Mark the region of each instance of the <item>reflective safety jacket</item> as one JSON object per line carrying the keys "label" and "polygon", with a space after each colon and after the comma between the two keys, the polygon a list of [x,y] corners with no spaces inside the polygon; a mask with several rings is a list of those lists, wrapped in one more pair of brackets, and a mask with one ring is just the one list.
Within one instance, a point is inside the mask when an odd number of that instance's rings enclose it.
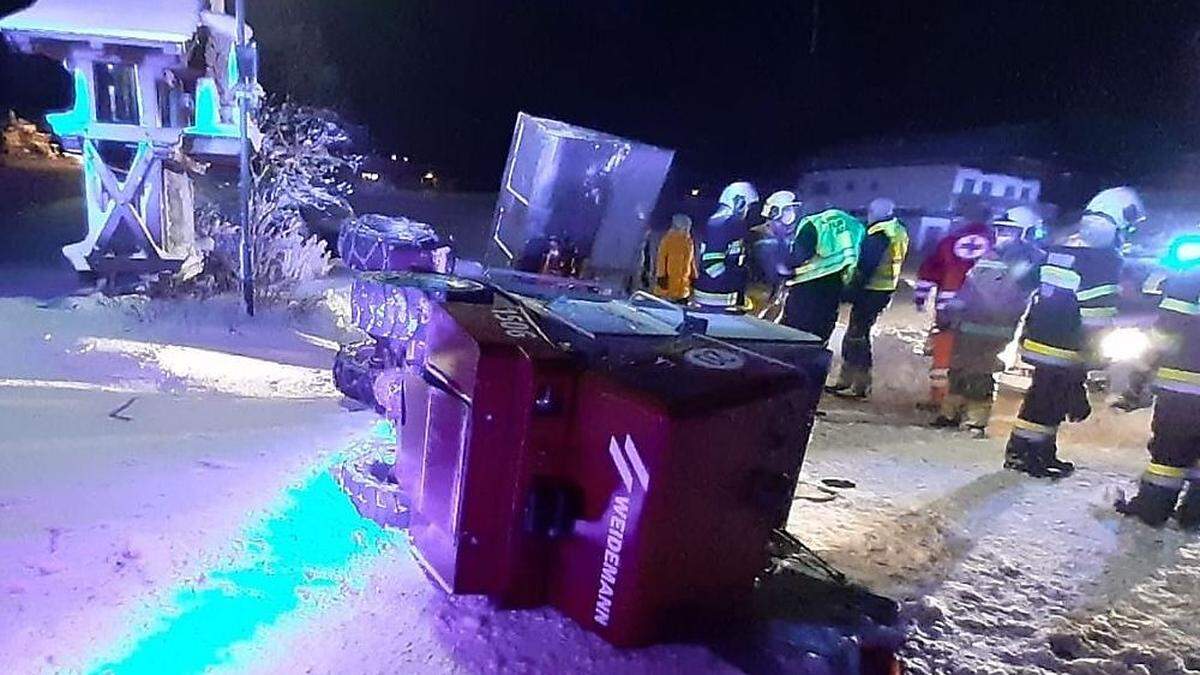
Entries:
{"label": "reflective safety jacket", "polygon": [[913,299],[919,307],[923,307],[936,287],[936,309],[940,312],[948,307],[962,287],[968,273],[975,263],[990,252],[995,243],[994,232],[989,225],[978,223],[966,225],[941,239],[934,251],[921,265],[918,272],[918,279]]}
{"label": "reflective safety jacket", "polygon": [[1058,245],[1048,248],[1046,259],[1039,272],[1039,287],[1026,322],[1026,328],[1021,345],[1021,354],[1026,361],[1036,364],[1070,367],[1087,367],[1088,355],[1083,352],[1090,329],[1111,322],[1116,313],[1117,285],[1121,268],[1121,257],[1114,249]]}
{"label": "reflective safety jacket", "polygon": [[[891,292],[897,290],[902,266],[909,248],[909,235],[903,223],[897,217],[871,224],[867,229],[860,261],[860,269],[866,280],[863,288],[867,290]],[[875,247],[872,242],[879,238],[884,238],[882,256],[876,261],[870,253],[874,252]]]}
{"label": "reflective safety jacket", "polygon": [[[856,269],[859,251],[865,232],[863,224],[847,212],[837,209],[829,209],[806,217],[798,223],[791,249],[793,260],[802,259],[799,264],[792,266],[790,277],[785,280],[785,285],[791,286],[835,274],[842,274],[848,277]],[[797,243],[801,239],[810,237],[813,243],[811,251],[801,251]]]}
{"label": "reflective safety jacket", "polygon": [[[1200,265],[1193,265],[1189,269],[1172,274],[1164,284],[1156,327],[1162,347],[1155,383],[1157,389],[1200,396]],[[1191,424],[1200,423],[1200,420],[1188,420]]]}
{"label": "reflective safety jacket", "polygon": [[699,271],[693,289],[693,299],[699,304],[712,307],[739,308],[743,303],[747,277],[746,263],[748,226],[745,219],[737,216],[728,216],[709,221],[704,230],[699,252]]}

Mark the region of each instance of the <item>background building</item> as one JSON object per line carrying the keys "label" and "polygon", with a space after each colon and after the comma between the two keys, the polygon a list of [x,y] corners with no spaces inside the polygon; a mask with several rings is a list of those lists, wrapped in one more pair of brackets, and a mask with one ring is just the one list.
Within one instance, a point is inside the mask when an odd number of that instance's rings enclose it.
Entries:
{"label": "background building", "polygon": [[1020,153],[1037,148],[1037,135],[1020,127],[1005,127],[958,133],[920,135],[912,137],[868,139],[831,147],[804,161],[797,187],[807,203],[816,208],[832,206],[863,214],[871,200],[881,196],[894,200],[903,219],[909,225],[916,248],[927,249],[945,233],[964,200],[982,200],[997,212],[1019,205],[1029,206],[1050,219],[1057,211],[1056,205],[1042,202],[1044,181],[1062,174],[1049,163]]}

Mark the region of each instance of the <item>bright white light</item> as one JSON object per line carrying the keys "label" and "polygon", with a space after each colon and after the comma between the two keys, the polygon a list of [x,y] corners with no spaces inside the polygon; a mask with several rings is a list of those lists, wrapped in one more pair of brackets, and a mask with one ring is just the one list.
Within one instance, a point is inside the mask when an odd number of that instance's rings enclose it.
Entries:
{"label": "bright white light", "polygon": [[424,174],[423,179],[426,180],[431,181],[435,179],[435,174],[431,171],[429,171]]}
{"label": "bright white light", "polygon": [[362,172],[361,177],[365,180],[372,182],[378,181],[380,178],[380,174],[373,172]]}
{"label": "bright white light", "polygon": [[335,398],[341,396],[333,385],[331,369],[325,368],[311,368],[200,348],[121,339],[89,337],[80,341],[81,351],[120,354],[134,359],[144,365],[155,367],[165,375],[177,378],[200,389],[253,398],[311,399],[322,398]]}
{"label": "bright white light", "polygon": [[409,163],[410,159],[408,156],[403,156],[405,157],[402,157],[403,162],[407,163],[408,161]]}
{"label": "bright white light", "polygon": [[700,194],[700,189],[698,188],[693,188],[690,192],[691,196],[694,197],[698,197]]}
{"label": "bright white light", "polygon": [[391,162],[392,160],[393,162],[398,161],[398,155],[394,153],[390,155]]}
{"label": "bright white light", "polygon": [[1110,332],[1102,339],[1100,347],[1101,354],[1105,359],[1116,362],[1133,362],[1139,360],[1149,351],[1151,344],[1149,336],[1142,330],[1135,328],[1119,328]]}

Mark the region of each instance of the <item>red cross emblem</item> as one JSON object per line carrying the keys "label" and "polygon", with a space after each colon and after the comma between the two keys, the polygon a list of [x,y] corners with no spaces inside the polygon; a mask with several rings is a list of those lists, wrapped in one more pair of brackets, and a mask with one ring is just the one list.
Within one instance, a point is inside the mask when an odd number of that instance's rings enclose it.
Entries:
{"label": "red cross emblem", "polygon": [[990,248],[990,241],[984,236],[976,234],[968,234],[956,240],[953,247],[954,254],[961,259],[968,260],[976,260],[982,257]]}

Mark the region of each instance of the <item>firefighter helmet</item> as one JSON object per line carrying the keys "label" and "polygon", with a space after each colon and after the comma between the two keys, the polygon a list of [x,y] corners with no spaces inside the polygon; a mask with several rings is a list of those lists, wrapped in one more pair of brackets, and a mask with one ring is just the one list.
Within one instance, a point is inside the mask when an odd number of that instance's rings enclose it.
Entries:
{"label": "firefighter helmet", "polygon": [[763,217],[769,220],[778,220],[783,219],[786,210],[791,209],[793,215],[798,215],[796,212],[801,202],[793,191],[781,190],[770,195],[764,203],[762,214]]}
{"label": "firefighter helmet", "polygon": [[719,204],[735,210],[758,202],[760,198],[755,188],[751,183],[743,181],[739,181],[730,184],[723,190],[719,198]]}
{"label": "firefighter helmet", "polygon": [[1043,219],[1037,212],[1026,206],[1019,206],[1008,210],[997,219],[993,224],[997,237],[997,242],[1006,241],[1024,241],[1035,242],[1044,238]]}
{"label": "firefighter helmet", "polygon": [[1134,189],[1127,187],[1117,187],[1104,190],[1097,194],[1085,207],[1085,218],[1089,215],[1097,214],[1110,220],[1117,229],[1122,232],[1133,230],[1146,219],[1146,212],[1141,198]]}

